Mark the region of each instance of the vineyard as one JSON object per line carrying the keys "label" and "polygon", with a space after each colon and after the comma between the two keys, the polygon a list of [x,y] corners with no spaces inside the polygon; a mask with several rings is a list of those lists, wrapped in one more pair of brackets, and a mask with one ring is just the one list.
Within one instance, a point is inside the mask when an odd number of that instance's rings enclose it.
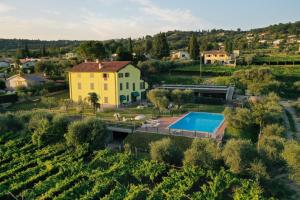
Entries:
{"label": "vineyard", "polygon": [[110,199],[114,200],[121,199],[228,199],[262,199],[262,191],[259,185],[254,181],[237,177],[223,169],[219,171],[214,171],[193,167],[177,168],[169,165],[148,160],[147,158],[137,157],[129,153],[106,150],[95,151],[91,156],[84,153],[74,153],[73,149],[68,149],[64,143],[59,143],[38,148],[32,144],[30,136],[24,133],[14,133],[8,132],[0,135],[0,199]]}

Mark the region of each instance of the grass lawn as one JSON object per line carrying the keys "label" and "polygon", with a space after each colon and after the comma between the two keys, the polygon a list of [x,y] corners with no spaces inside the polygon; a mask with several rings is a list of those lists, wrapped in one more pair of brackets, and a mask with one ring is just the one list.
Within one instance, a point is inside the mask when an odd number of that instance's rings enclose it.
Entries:
{"label": "grass lawn", "polygon": [[149,144],[152,142],[160,140],[164,138],[171,138],[171,140],[173,140],[178,148],[179,148],[183,151],[187,150],[190,146],[193,140],[192,138],[183,137],[179,136],[172,136],[162,135],[160,134],[136,132],[137,133],[130,134],[125,138],[124,143],[125,144],[131,144],[129,145],[133,148],[135,147],[147,150],[149,150]]}

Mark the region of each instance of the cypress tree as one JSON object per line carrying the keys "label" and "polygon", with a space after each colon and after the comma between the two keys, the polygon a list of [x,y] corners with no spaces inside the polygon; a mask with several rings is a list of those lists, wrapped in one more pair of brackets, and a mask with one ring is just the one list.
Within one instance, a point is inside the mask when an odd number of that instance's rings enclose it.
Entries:
{"label": "cypress tree", "polygon": [[161,58],[169,56],[170,54],[169,46],[167,40],[166,35],[162,33],[160,33],[154,37],[153,46],[153,51],[152,53],[155,58],[161,59]]}
{"label": "cypress tree", "polygon": [[191,59],[196,60],[200,59],[199,58],[199,46],[196,36],[195,37],[194,33],[190,39],[188,49]]}

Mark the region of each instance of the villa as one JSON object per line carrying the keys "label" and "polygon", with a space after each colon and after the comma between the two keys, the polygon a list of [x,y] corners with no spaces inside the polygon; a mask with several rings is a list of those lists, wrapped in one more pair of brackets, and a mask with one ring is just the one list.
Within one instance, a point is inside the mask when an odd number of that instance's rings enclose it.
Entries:
{"label": "villa", "polygon": [[69,76],[70,98],[75,102],[79,102],[86,101],[90,93],[96,93],[98,96],[100,105],[103,107],[118,107],[123,104],[132,103],[140,101],[146,98],[146,91],[149,85],[141,77],[141,73],[140,69],[131,64],[129,61],[113,61],[101,62],[97,60],[96,62],[90,62],[86,61],[80,64],[73,67],[69,72]]}
{"label": "villa", "polygon": [[210,51],[205,51],[203,54],[204,60],[204,64],[216,64],[214,63],[226,64],[230,62],[232,58],[231,59],[231,55],[225,51],[221,50],[214,50]]}

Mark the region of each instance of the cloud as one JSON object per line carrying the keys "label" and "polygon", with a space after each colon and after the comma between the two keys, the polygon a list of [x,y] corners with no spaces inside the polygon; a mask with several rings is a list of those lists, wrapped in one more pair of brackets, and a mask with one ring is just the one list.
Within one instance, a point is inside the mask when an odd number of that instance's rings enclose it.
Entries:
{"label": "cloud", "polygon": [[140,37],[146,35],[152,35],[157,33],[161,31],[175,30],[191,30],[206,29],[212,26],[209,23],[193,15],[191,11],[187,9],[176,9],[172,10],[170,9],[162,8],[148,0],[129,0],[129,2],[136,6],[132,6],[133,10],[131,15],[126,17],[115,17],[100,15],[94,12],[89,11],[85,9],[83,16],[83,21],[87,26],[92,31],[100,37],[98,38],[105,39],[133,37],[133,38]]}
{"label": "cloud", "polygon": [[[6,14],[11,16],[0,16],[0,25],[6,29],[0,29],[0,36],[6,38],[48,39],[66,39],[89,40],[102,40],[131,37],[135,38],[147,35],[153,35],[161,31],[178,30],[193,30],[206,29],[211,25],[194,15],[190,10],[181,8],[175,9],[164,8],[155,4],[148,0],[114,0],[110,1],[98,0],[93,0],[95,8],[101,4],[101,9],[94,9],[87,5],[79,8],[74,14],[63,17],[63,11],[59,12],[53,9],[39,9],[42,11],[28,15],[14,14]],[[0,14],[2,10],[14,9],[6,5],[6,7],[0,3]],[[106,12],[105,8],[112,12]]]}
{"label": "cloud", "polygon": [[15,9],[15,8],[11,6],[0,2],[0,13],[5,13]]}

